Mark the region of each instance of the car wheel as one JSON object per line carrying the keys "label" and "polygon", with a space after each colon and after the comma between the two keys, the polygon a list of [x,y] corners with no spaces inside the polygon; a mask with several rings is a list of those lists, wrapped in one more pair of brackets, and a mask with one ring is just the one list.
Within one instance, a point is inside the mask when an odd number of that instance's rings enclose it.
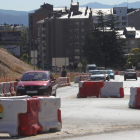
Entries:
{"label": "car wheel", "polygon": [[126,81],[126,78],[124,78],[124,81]]}
{"label": "car wheel", "polygon": [[137,76],[136,79],[137,81]]}

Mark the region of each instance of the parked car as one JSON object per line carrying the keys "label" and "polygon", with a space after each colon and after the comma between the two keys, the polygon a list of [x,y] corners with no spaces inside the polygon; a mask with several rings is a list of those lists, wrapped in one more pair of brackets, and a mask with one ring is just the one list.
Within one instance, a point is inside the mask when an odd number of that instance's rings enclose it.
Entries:
{"label": "parked car", "polygon": [[106,71],[104,70],[93,70],[91,74],[91,81],[96,81],[100,80],[103,81],[110,80],[110,79]]}
{"label": "parked car", "polygon": [[28,95],[32,96],[37,95],[49,95],[56,96],[56,92],[58,84],[56,84],[56,80],[53,76],[49,71],[29,71],[25,73],[24,73],[22,77],[17,86],[17,95]]}
{"label": "parked car", "polygon": [[115,79],[115,74],[113,70],[107,70],[108,75],[109,73],[110,79]]}
{"label": "parked car", "polygon": [[135,70],[133,69],[126,69],[124,73],[124,81],[126,81],[126,79],[136,79],[137,81],[137,75]]}

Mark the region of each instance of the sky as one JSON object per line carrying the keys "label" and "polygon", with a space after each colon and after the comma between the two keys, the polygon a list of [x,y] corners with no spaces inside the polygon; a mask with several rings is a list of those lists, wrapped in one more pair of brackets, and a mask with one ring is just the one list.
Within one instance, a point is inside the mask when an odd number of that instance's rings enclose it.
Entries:
{"label": "sky", "polygon": [[[70,7],[71,0],[0,0],[0,9],[8,10],[25,11],[29,11],[34,10],[40,8],[40,5],[44,4],[44,2],[47,3],[54,5],[54,7],[63,6],[63,7],[66,6]],[[96,2],[104,4],[112,5],[119,4],[125,2],[126,2],[130,3],[135,2],[140,0],[73,0],[73,2],[77,2],[78,1],[80,5],[82,5],[92,2]]]}

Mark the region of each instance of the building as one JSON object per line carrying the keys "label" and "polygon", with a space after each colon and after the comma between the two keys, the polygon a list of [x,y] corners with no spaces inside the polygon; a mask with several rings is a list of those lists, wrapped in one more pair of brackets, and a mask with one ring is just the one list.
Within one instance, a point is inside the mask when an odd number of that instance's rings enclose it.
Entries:
{"label": "building", "polygon": [[131,12],[127,14],[128,26],[133,27],[137,28],[136,29],[136,30],[140,30],[140,9],[136,9],[136,10]]}
{"label": "building", "polygon": [[38,25],[37,23],[38,21],[48,17],[51,16],[52,12],[53,14],[53,5],[47,4],[47,3],[45,4],[44,2],[44,4],[40,6],[41,7],[34,12],[35,13],[30,13],[29,16],[29,49],[30,51],[34,49],[37,45],[38,31]]}
{"label": "building", "polygon": [[[4,25],[0,25],[0,31],[7,32],[13,32],[13,33],[13,37],[15,32],[20,31],[20,34],[19,38],[21,38],[21,42],[17,44],[5,44],[7,45],[1,44],[1,46],[11,53],[15,55],[15,56],[20,58],[23,54],[28,53],[28,40],[29,42],[28,37],[28,27],[27,27],[23,25],[17,24],[12,24],[10,25],[6,24],[2,24]],[[9,34],[9,36],[12,36],[12,35]],[[11,40],[12,42],[12,39]]]}
{"label": "building", "polygon": [[38,49],[38,64],[40,68],[43,64],[50,66],[52,65],[52,58],[64,58],[68,57],[69,59],[69,64],[75,65],[74,64],[79,62],[83,57],[83,46],[85,42],[86,35],[89,29],[91,29],[93,25],[92,12],[92,10],[87,7],[85,8],[81,8],[80,9],[78,1],[77,3],[71,2],[71,7],[68,9],[67,7],[59,9],[56,8],[54,12],[52,17],[46,18],[42,20],[37,22],[39,26],[38,35],[39,40]]}
{"label": "building", "polygon": [[140,46],[140,30],[136,30],[135,27],[125,27],[124,30],[118,32],[122,35],[123,40],[124,39],[125,39],[126,45],[123,49],[124,49],[125,54],[130,54],[132,49],[137,48],[139,48]]}

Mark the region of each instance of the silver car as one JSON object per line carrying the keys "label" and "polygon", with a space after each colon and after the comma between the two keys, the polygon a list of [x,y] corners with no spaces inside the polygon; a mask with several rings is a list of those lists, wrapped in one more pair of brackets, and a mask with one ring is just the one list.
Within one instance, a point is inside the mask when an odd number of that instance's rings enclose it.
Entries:
{"label": "silver car", "polygon": [[93,70],[91,74],[91,81],[106,81],[106,76],[104,71],[102,70]]}

